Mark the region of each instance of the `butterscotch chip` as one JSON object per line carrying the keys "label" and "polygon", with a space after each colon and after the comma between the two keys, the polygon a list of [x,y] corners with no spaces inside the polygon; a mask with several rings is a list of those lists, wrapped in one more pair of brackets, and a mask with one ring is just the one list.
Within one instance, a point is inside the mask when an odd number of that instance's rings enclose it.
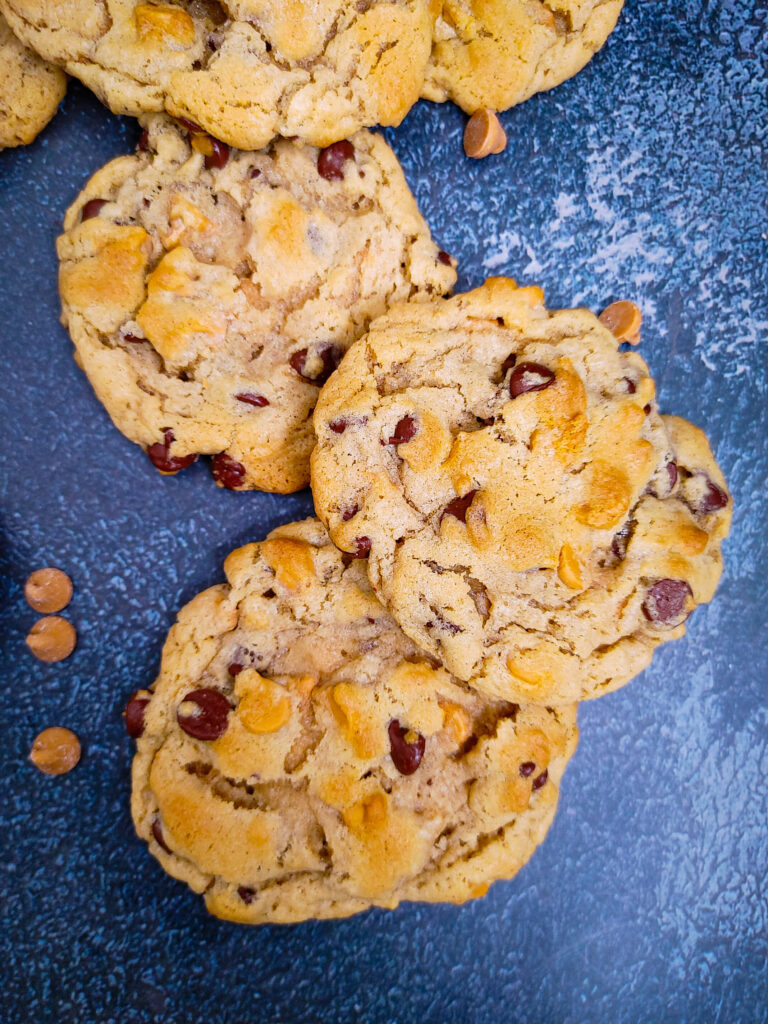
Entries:
{"label": "butterscotch chip", "polygon": [[620,341],[626,341],[637,345],[640,340],[639,333],[642,323],[642,315],[638,306],[630,300],[620,300],[611,304],[600,314],[599,319],[614,335]]}
{"label": "butterscotch chip", "polygon": [[57,612],[63,609],[68,604],[72,597],[73,589],[71,580],[64,572],[58,569],[49,567],[37,570],[30,575],[26,581],[24,593],[28,604],[36,611],[46,614]]}
{"label": "butterscotch chip", "polygon": [[60,775],[68,773],[78,764],[81,756],[81,745],[79,739],[71,730],[61,727],[51,727],[44,730],[36,737],[30,752],[30,759],[39,770],[48,775]]}
{"label": "butterscotch chip", "polygon": [[505,149],[507,142],[507,136],[496,114],[492,110],[482,109],[475,112],[468,121],[464,134],[464,147],[466,155],[472,158],[481,158],[493,154],[498,154]]}
{"label": "butterscotch chip", "polygon": [[[482,895],[492,881],[513,876],[542,840],[553,817],[563,770],[576,742],[576,707],[527,706],[486,698],[429,661],[375,600],[361,560],[346,561],[317,519],[281,527],[265,540],[236,550],[225,560],[226,583],[200,594],[181,611],[164,647],[162,664],[149,701],[138,711],[133,767],[132,812],[137,831],[168,872],[204,895],[208,909],[219,917],[249,923],[347,916],[375,905],[391,908],[404,900],[461,902]],[[278,576],[290,557],[307,568],[296,587]],[[553,659],[534,658],[534,668],[545,669]],[[658,607],[670,604],[661,593]]]}
{"label": "butterscotch chip", "polygon": [[655,646],[681,635],[689,611],[712,598],[722,568],[720,545],[730,526],[730,499],[704,435],[688,423],[659,413],[647,364],[587,310],[548,311],[539,288],[519,288],[509,279],[495,277],[473,292],[427,306],[399,306],[372,323],[367,334],[352,346],[319,397],[314,422],[318,441],[311,460],[314,506],[339,548],[361,558],[378,597],[413,641],[480,692],[516,702],[561,703],[593,697],[625,684],[648,664]]}
{"label": "butterscotch chip", "polygon": [[26,642],[31,651],[38,659],[47,663],[55,663],[66,659],[74,650],[77,638],[74,626],[67,620],[59,616],[47,616],[40,619],[34,624],[27,637]]}

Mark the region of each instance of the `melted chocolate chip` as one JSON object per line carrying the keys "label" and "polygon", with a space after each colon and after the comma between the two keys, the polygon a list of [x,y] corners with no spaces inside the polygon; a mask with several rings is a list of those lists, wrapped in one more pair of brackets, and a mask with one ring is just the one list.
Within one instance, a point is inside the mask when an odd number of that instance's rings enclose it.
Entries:
{"label": "melted chocolate chip", "polygon": [[185,129],[188,133],[192,134],[201,135],[206,134],[204,130],[199,125],[187,118],[183,117],[177,117],[176,119],[180,126]]}
{"label": "melted chocolate chip", "polygon": [[243,484],[246,473],[245,467],[230,456],[225,451],[212,457],[212,474],[217,483],[224,488],[235,490]]}
{"label": "melted chocolate chip", "polygon": [[247,905],[251,904],[255,895],[255,890],[240,885],[237,890],[240,899]]}
{"label": "melted chocolate chip", "polygon": [[238,661],[234,661],[228,665],[227,669],[229,676],[235,677],[244,670],[244,665]]}
{"label": "melted chocolate chip", "polygon": [[533,362],[526,362],[517,365],[510,376],[509,389],[511,397],[515,398],[527,392],[540,391],[545,389],[552,385],[555,379],[555,373],[547,367]]}
{"label": "melted chocolate chip", "polygon": [[617,560],[623,561],[626,556],[627,549],[636,525],[636,520],[628,520],[612,539],[611,549],[613,554]]}
{"label": "melted chocolate chip", "polygon": [[[403,775],[412,775],[420,765],[425,749],[425,737],[421,734],[403,728],[397,720],[392,720],[389,724],[388,731],[389,735],[391,756],[396,769]],[[414,738],[410,740],[406,738],[410,733]]]}
{"label": "melted chocolate chip", "polygon": [[685,611],[686,600],[693,594],[687,581],[675,579],[662,579],[649,588],[642,606],[643,613],[649,621],[666,625],[675,622]]}
{"label": "melted chocolate chip", "polygon": [[394,434],[389,438],[388,443],[392,445],[398,445],[410,441],[415,435],[417,431],[417,424],[414,417],[407,415],[398,421],[395,427]]}
{"label": "melted chocolate chip", "polygon": [[156,815],[153,820],[151,828],[152,834],[155,840],[161,848],[170,854],[172,852],[165,842],[159,817]]}
{"label": "melted chocolate chip", "polygon": [[649,403],[643,407],[643,412],[644,412],[646,416],[650,414],[651,410],[651,404]]}
{"label": "melted chocolate chip", "polygon": [[547,783],[548,779],[548,771],[546,768],[540,775],[535,778],[532,784],[532,791],[534,792],[540,789]]}
{"label": "melted chocolate chip", "polygon": [[531,761],[522,763],[519,767],[519,773],[521,777],[526,778],[532,775],[536,768],[536,764]]}
{"label": "melted chocolate chip", "polygon": [[215,168],[220,169],[224,167],[229,159],[230,151],[230,147],[225,143],[211,136],[210,141],[212,152],[204,157],[204,167],[209,170]]}
{"label": "melted chocolate chip", "polygon": [[439,250],[437,258],[439,262],[445,265],[451,265],[452,263],[451,257],[445,250]]}
{"label": "melted chocolate chip", "polygon": [[141,337],[130,333],[126,333],[122,335],[122,340],[129,343],[136,344],[147,344],[149,343],[147,338]]}
{"label": "melted chocolate chip", "polygon": [[143,152],[147,152],[149,149],[149,139],[148,130],[144,129],[141,134],[137,147],[139,151]]}
{"label": "melted chocolate chip", "polygon": [[175,438],[172,430],[165,428],[163,432],[164,438],[162,442],[158,442],[148,447],[147,454],[153,465],[161,472],[167,474],[175,474],[195,462],[198,457],[197,453],[181,457],[170,456],[170,447]]}
{"label": "melted chocolate chip", "polygon": [[632,394],[636,393],[636,384],[632,379],[628,377],[624,377],[623,380],[626,385],[626,389],[627,393]]}
{"label": "melted chocolate chip", "polygon": [[183,713],[177,709],[177,720],[181,728],[189,735],[199,740],[210,741],[218,739],[226,732],[230,707],[228,700],[220,691],[209,688],[203,688],[188,693],[183,699],[183,703],[191,703],[197,707],[197,712]]}
{"label": "melted chocolate chip", "polygon": [[515,367],[517,360],[517,355],[514,353],[510,353],[500,367],[499,376],[499,380],[503,379],[506,375],[507,372]]}
{"label": "melted chocolate chip", "polygon": [[253,392],[243,392],[235,395],[236,399],[241,402],[256,407],[265,407],[270,404],[268,398]]}
{"label": "melted chocolate chip", "polygon": [[81,210],[81,221],[83,221],[98,216],[102,208],[107,204],[108,200],[100,198],[94,198],[85,203]]}
{"label": "melted chocolate chip", "polygon": [[304,348],[293,353],[289,360],[289,364],[296,373],[309,383],[317,385],[323,385],[340,363],[343,353],[334,343],[327,343],[317,347],[316,351],[322,363],[322,367],[311,376],[306,372],[309,353],[309,348]]}
{"label": "melted chocolate chip", "polygon": [[359,507],[357,504],[346,509],[342,513],[341,518],[343,522],[347,522],[353,518],[359,511]]}
{"label": "melted chocolate chip", "polygon": [[349,422],[345,419],[341,418],[331,421],[329,424],[329,429],[333,432],[338,434],[342,434],[345,430]]}
{"label": "melted chocolate chip", "polygon": [[441,518],[447,515],[457,518],[460,522],[465,523],[467,511],[477,493],[477,489],[469,491],[466,495],[453,499],[444,509]]}
{"label": "melted chocolate chip", "polygon": [[[712,513],[727,506],[728,502],[728,496],[724,490],[717,485],[708,477],[706,477],[706,486],[703,494],[696,504],[694,511],[699,514],[703,515]],[[696,474],[703,476],[705,474]]]}
{"label": "melted chocolate chip", "polygon": [[144,732],[144,717],[146,706],[150,703],[150,698],[145,696],[140,696],[140,691],[135,691],[131,696],[128,701],[125,708],[124,718],[126,730],[131,737],[135,739],[139,738]]}
{"label": "melted chocolate chip", "polygon": [[676,462],[671,461],[667,463],[666,469],[669,479],[669,487],[671,493],[674,489],[678,479],[678,468]]}
{"label": "melted chocolate chip", "polygon": [[342,180],[344,176],[344,165],[349,160],[354,160],[355,151],[353,145],[346,140],[335,143],[319,152],[317,163],[318,173],[327,180]]}
{"label": "melted chocolate chip", "polygon": [[368,536],[363,536],[355,539],[355,556],[358,558],[362,558],[367,556],[371,549],[371,540]]}

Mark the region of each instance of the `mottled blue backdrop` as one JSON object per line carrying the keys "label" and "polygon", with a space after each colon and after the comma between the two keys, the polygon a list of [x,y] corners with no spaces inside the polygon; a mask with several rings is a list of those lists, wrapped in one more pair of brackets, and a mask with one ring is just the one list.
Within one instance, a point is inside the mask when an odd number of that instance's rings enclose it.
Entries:
{"label": "mottled blue backdrop", "polygon": [[[618,29],[603,51],[577,79],[502,116],[510,143],[504,154],[473,164],[461,152],[464,117],[453,107],[418,104],[400,129],[388,133],[439,243],[460,259],[462,286],[502,272],[545,286],[551,305],[581,303],[596,309],[624,295],[638,301],[646,314],[642,350],[657,375],[662,406],[707,427],[738,503],[724,580],[714,604],[694,615],[686,640],[666,647],[636,684],[581,710],[582,744],[565,778],[560,813],[546,843],[519,877],[464,908],[406,906],[341,922],[249,930],[208,918],[199,899],[165,875],[134,836],[128,810],[130,745],[120,719],[125,696],[152,681],[164,635],[179,605],[219,578],[228,550],[312,509],[308,492],[288,498],[217,491],[203,465],[166,480],[114,429],[73,362],[70,341],[58,323],[54,241],[65,208],[93,170],[136,143],[136,124],[111,117],[84,89],[73,84],[56,120],[32,147],[0,154],[0,202],[3,236],[0,278],[3,582],[2,611],[2,898],[0,1020],[5,1024],[245,1024],[313,1022],[537,1022],[713,1022],[754,1024],[768,1020],[768,729],[766,445],[768,434],[767,84],[768,8],[764,0],[628,0]],[[81,640],[71,660],[48,668],[27,654],[23,639],[35,616],[21,596],[26,574],[47,563],[64,567],[74,578],[75,596],[69,610]],[[81,766],[63,779],[44,778],[26,760],[31,741],[48,724],[69,725],[85,742]]]}

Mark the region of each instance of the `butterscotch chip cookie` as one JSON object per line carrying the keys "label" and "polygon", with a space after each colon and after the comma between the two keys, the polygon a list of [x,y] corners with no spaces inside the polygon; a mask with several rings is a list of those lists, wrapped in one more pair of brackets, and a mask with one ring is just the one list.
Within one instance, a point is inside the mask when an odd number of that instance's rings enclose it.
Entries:
{"label": "butterscotch chip cookie", "polygon": [[340,548],[368,556],[368,574],[378,594],[405,632],[455,674],[486,693],[512,700],[555,703],[594,697],[623,685],[648,664],[657,644],[683,635],[689,611],[712,597],[721,572],[720,544],[729,531],[731,508],[723,477],[700,430],[680,419],[659,415],[647,366],[637,352],[621,352],[618,339],[586,310],[547,311],[539,288],[520,288],[508,279],[492,279],[477,290],[428,307],[391,309],[351,350],[321,396],[314,418],[318,441],[311,464],[315,506]]}
{"label": "butterscotch chip cookie", "polygon": [[233,551],[225,563],[227,583],[204,591],[182,610],[165,644],[160,674],[151,691],[139,691],[130,699],[125,721],[138,746],[133,766],[132,812],[136,828],[167,872],[204,894],[208,909],[217,916],[243,922],[285,922],[350,915],[372,906],[394,907],[402,900],[461,902],[484,894],[492,881],[513,876],[541,842],[554,815],[561,775],[576,742],[575,706],[547,709],[484,699],[439,668],[404,635],[372,594],[362,561],[346,559],[331,543],[318,520],[311,520],[274,530],[264,542]]}
{"label": "butterscotch chip cookie", "polygon": [[71,0],[67,4],[41,0],[0,0],[0,8],[21,40],[89,86],[116,113],[136,115],[164,111],[192,119],[217,138],[244,149],[259,149],[276,135],[298,137],[320,147],[348,137],[363,126],[399,124],[419,95],[431,49],[432,29],[439,4],[434,0],[294,0],[184,0],[176,4],[123,0]]}
{"label": "butterscotch chip cookie", "polygon": [[422,96],[440,102],[450,98],[470,114],[485,107],[495,110],[504,110],[527,99],[535,93],[552,88],[578,72],[600,48],[614,28],[623,5],[623,0],[465,0],[443,0],[442,12],[435,25],[433,50]]}
{"label": "butterscotch chip cookie", "polygon": [[159,471],[175,474],[202,453],[212,455],[214,477],[223,487],[291,492],[307,485],[313,436],[311,414],[320,388],[349,346],[393,301],[439,297],[451,289],[456,275],[452,261],[434,245],[394,154],[381,137],[365,131],[321,151],[282,139],[261,153],[235,151],[162,115],[152,115],[135,155],[117,158],[96,174],[68,211],[58,247],[63,318],[71,333],[79,362],[119,430],[144,448]]}
{"label": "butterscotch chip cookie", "polygon": [[20,42],[13,33],[0,13],[0,149],[29,144],[49,122],[55,113],[66,89],[66,76],[62,71],[43,60]]}

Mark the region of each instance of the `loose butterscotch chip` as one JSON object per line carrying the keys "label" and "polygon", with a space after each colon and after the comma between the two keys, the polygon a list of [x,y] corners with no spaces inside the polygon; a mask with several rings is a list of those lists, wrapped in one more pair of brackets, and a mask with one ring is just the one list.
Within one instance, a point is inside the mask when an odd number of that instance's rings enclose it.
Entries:
{"label": "loose butterscotch chip", "polygon": [[611,304],[599,315],[599,319],[619,341],[624,341],[634,344],[639,344],[640,340],[639,332],[642,324],[642,315],[638,306],[630,300],[621,300]]}
{"label": "loose butterscotch chip", "polygon": [[76,645],[77,636],[74,626],[67,620],[59,616],[47,616],[40,619],[34,624],[27,637],[26,642],[31,651],[39,660],[49,663],[55,663],[66,659],[73,651]]}
{"label": "loose butterscotch chip", "polygon": [[68,773],[77,765],[81,756],[81,745],[79,739],[71,730],[61,727],[51,727],[42,731],[35,739],[30,752],[30,759],[39,770],[48,775],[60,775]]}
{"label": "loose butterscotch chip", "polygon": [[73,587],[70,578],[61,570],[49,567],[37,570],[30,575],[26,582],[24,591],[27,602],[36,611],[47,614],[60,611],[70,602],[73,592]]}
{"label": "loose butterscotch chip", "polygon": [[464,148],[467,156],[477,159],[500,153],[506,148],[507,136],[497,116],[492,110],[482,109],[475,112],[468,121],[464,134]]}

